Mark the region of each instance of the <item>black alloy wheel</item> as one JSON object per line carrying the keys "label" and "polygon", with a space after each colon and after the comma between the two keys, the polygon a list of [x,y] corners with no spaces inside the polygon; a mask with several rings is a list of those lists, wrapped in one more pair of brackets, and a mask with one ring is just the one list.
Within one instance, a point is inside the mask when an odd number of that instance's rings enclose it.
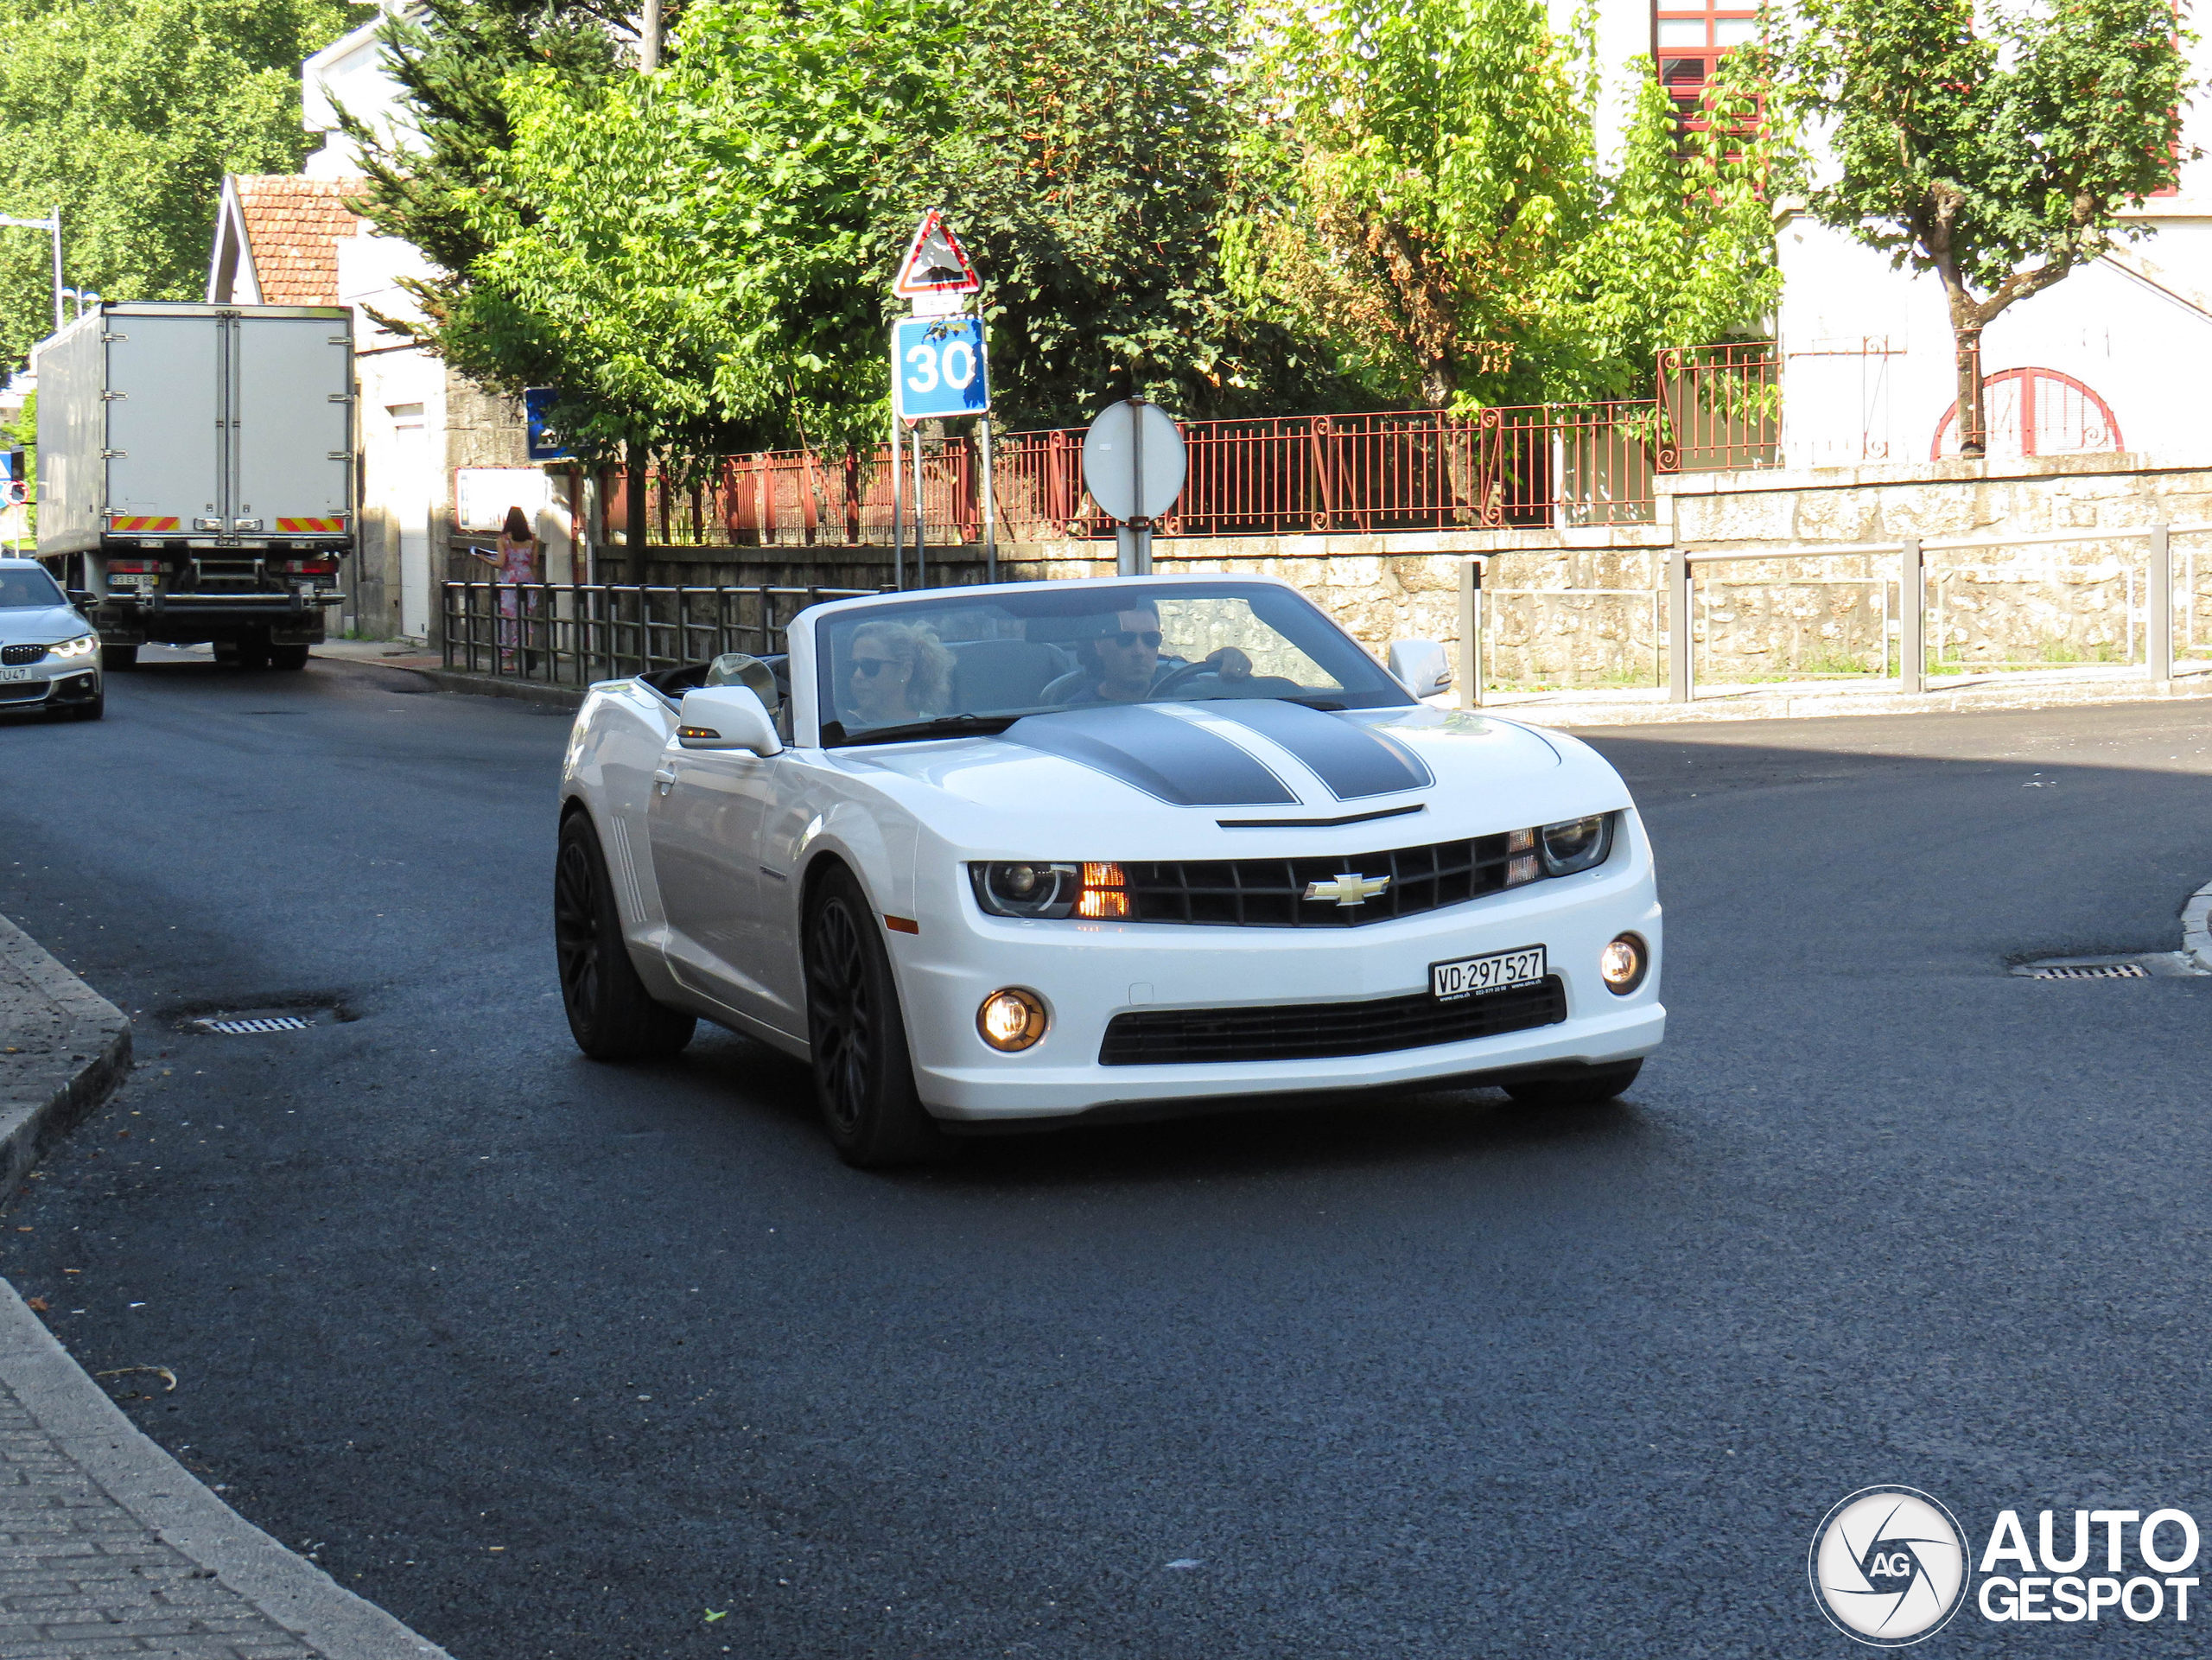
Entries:
{"label": "black alloy wheel", "polygon": [[600,843],[587,813],[575,811],[564,818],[560,832],[555,872],[554,930],[559,980],[565,1012],[575,1042],[588,1058],[606,1061],[663,1058],[678,1053],[695,1034],[696,1018],[652,1001],[629,957]]}
{"label": "black alloy wheel", "polygon": [[1538,1107],[1569,1107],[1595,1105],[1612,1100],[1634,1084],[1643,1062],[1639,1059],[1622,1063],[1586,1068],[1580,1075],[1509,1083],[1502,1086],[1517,1104]]}
{"label": "black alloy wheel", "polygon": [[878,917],[855,878],[841,868],[825,876],[809,906],[805,932],[805,980],[811,1062],[819,1110],[833,1145],[845,1162],[864,1168],[918,1162],[942,1154],[944,1139],[917,1092],[900,1006]]}

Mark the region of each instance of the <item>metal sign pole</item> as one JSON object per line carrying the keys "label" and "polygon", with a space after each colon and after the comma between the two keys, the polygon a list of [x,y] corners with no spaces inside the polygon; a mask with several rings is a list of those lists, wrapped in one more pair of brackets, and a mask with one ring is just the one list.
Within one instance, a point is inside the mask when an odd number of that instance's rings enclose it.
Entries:
{"label": "metal sign pole", "polygon": [[1148,538],[1141,512],[1145,499],[1143,458],[1143,398],[1132,398],[1133,418],[1131,424],[1131,459],[1133,493],[1140,515],[1134,522],[1135,528],[1129,547],[1128,569],[1120,573],[1125,575],[1144,575],[1148,568]]}
{"label": "metal sign pole", "polygon": [[979,418],[978,429],[982,525],[984,538],[987,582],[996,583],[999,580],[995,494],[993,479],[992,441],[989,417],[986,416]]}
{"label": "metal sign pole", "polygon": [[925,500],[922,438],[918,423],[912,426],[912,460],[914,547],[917,588],[927,588],[925,521]]}
{"label": "metal sign pole", "polygon": [[893,518],[894,590],[904,591],[904,560],[906,543],[902,491],[903,455],[899,418],[896,408],[896,391],[894,387],[888,450],[891,466]]}

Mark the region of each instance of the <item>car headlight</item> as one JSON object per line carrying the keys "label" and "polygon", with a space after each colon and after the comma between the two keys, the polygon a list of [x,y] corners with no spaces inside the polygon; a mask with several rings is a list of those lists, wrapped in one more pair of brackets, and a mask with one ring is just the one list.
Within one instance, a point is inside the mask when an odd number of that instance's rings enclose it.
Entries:
{"label": "car headlight", "polygon": [[1545,874],[1558,876],[1590,869],[1604,862],[1610,854],[1613,817],[1610,812],[1544,825],[1537,835]]}
{"label": "car headlight", "polygon": [[89,655],[97,648],[99,641],[96,634],[87,634],[52,646],[48,649],[50,654],[57,658],[72,658]]}
{"label": "car headlight", "polygon": [[1024,919],[1060,919],[1068,918],[1107,919],[1127,917],[1130,912],[1124,876],[1118,864],[1103,862],[981,862],[969,866],[971,882],[980,907],[988,914]]}

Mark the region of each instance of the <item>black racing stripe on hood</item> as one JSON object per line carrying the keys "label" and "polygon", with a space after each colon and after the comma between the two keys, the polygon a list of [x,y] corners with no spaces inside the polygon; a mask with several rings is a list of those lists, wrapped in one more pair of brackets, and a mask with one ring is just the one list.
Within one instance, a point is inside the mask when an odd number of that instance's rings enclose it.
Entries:
{"label": "black racing stripe on hood", "polygon": [[1346,800],[1430,786],[1434,776],[1420,757],[1401,743],[1355,722],[1300,704],[1270,699],[1244,701],[1209,701],[1201,705],[1207,714],[1249,727],[1291,753],[1319,777],[1338,798]]}
{"label": "black racing stripe on hood", "polygon": [[1024,717],[1005,729],[1003,739],[1093,768],[1171,805],[1195,807],[1294,804],[1299,798],[1254,756],[1224,738],[1186,722],[1139,706],[1101,706]]}

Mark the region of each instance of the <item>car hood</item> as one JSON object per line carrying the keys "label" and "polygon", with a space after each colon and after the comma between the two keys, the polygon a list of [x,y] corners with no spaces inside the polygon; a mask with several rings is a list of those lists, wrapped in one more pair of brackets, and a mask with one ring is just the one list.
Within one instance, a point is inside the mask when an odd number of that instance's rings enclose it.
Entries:
{"label": "car hood", "polygon": [[33,643],[54,644],[90,633],[89,626],[77,612],[67,607],[0,609],[0,643]]}
{"label": "car hood", "polygon": [[1020,720],[1000,736],[837,752],[842,764],[901,780],[890,787],[929,820],[964,819],[988,840],[1046,822],[1127,831],[1139,825],[1306,827],[1389,817],[1423,806],[1429,836],[1477,833],[1626,805],[1626,793],[1607,764],[1577,742],[1484,716],[1416,707],[1331,714],[1270,699],[1232,703],[1150,705],[1071,710]]}

